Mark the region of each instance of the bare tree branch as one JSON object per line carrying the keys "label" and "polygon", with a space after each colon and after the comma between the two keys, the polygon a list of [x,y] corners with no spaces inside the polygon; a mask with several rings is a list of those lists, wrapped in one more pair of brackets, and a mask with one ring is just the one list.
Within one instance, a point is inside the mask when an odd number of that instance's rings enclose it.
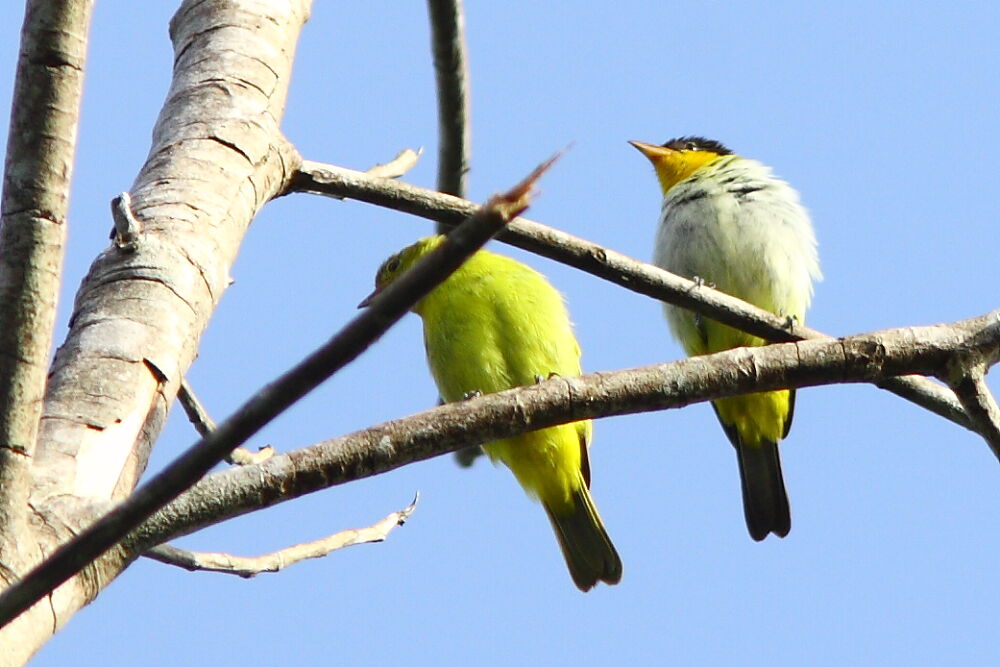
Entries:
{"label": "bare tree branch", "polygon": [[398,178],[406,174],[416,165],[419,158],[423,151],[422,147],[415,151],[412,149],[406,148],[399,152],[393,159],[386,163],[376,165],[366,171],[367,174],[377,177],[393,179]]}
{"label": "bare tree branch", "polygon": [[160,545],[147,551],[144,556],[163,563],[177,566],[192,571],[209,571],[236,575],[245,578],[251,578],[263,572],[276,572],[307,559],[324,557],[335,551],[351,545],[384,541],[393,529],[404,524],[416,508],[419,497],[419,492],[411,504],[405,508],[390,514],[378,522],[366,528],[345,530],[314,541],[294,545],[278,551],[255,557],[245,557],[223,553],[190,551],[167,545]]}
{"label": "bare tree branch", "polygon": [[576,420],[675,408],[742,393],[834,383],[876,382],[902,373],[941,374],[956,355],[1000,344],[1000,327],[995,324],[999,312],[947,325],[899,328],[839,339],[819,339],[735,350],[633,369],[548,380],[539,384],[457,402],[274,457],[259,466],[233,468],[207,476],[127,538],[126,550],[139,552],[211,524],[325,488],[393,470],[404,465],[477,444]]}
{"label": "bare tree branch", "polygon": [[[380,178],[393,179],[398,178],[404,175],[415,166],[423,152],[422,147],[415,151],[412,149],[406,148],[401,151],[391,160],[385,163],[377,164],[363,172],[368,175]],[[330,195],[335,198],[339,198],[332,195]]]}
{"label": "bare tree branch", "polygon": [[535,183],[556,158],[552,158],[507,192],[493,197],[474,215],[452,232],[446,241],[373,298],[369,308],[349,323],[327,343],[289,371],[256,393],[231,416],[106,515],[59,548],[48,558],[0,595],[0,625],[4,625],[117,543],[136,527],[198,480],[226,455],[287,408],[365,350],[428,293],[509,222],[527,208]]}
{"label": "bare tree branch", "polygon": [[974,363],[969,368],[958,368],[958,364],[949,375],[949,384],[961,402],[975,427],[987,442],[995,455],[1000,461],[1000,409],[986,382],[987,367],[979,363]]}
{"label": "bare tree branch", "polygon": [[[467,65],[464,31],[464,12],[461,0],[428,0],[434,68],[436,77],[439,135],[437,190],[441,192],[463,198],[467,197],[467,175],[470,169],[471,153],[471,124],[469,71]],[[455,459],[461,467],[469,467],[485,452],[477,446],[455,452]],[[436,222],[437,233],[447,233],[449,227],[441,222]]]}
{"label": "bare tree branch", "polygon": [[[463,198],[467,197],[467,175],[470,169],[471,153],[471,125],[469,71],[467,65],[464,29],[464,12],[461,0],[428,0],[434,69],[436,78],[439,136],[437,189],[441,192]],[[470,467],[478,457],[485,453],[477,446],[456,452],[456,461],[463,467]],[[436,232],[444,234],[449,230],[447,225],[437,221]]]}
{"label": "bare tree branch", "polygon": [[[2,210],[0,217],[0,360],[0,535],[16,542],[24,529],[32,466],[41,413],[61,275],[90,20],[93,0],[29,0],[26,4],[15,83],[3,181]],[[7,550],[0,545],[0,558],[9,568],[17,565],[7,559]]]}
{"label": "bare tree branch", "polygon": [[[466,196],[466,176],[469,170],[471,146],[470,99],[469,72],[466,63],[466,50],[464,32],[464,18],[461,0],[428,0],[431,31],[433,59],[437,86],[439,137],[438,171],[437,186],[439,191],[461,197]],[[448,231],[438,228],[441,233]]]}
{"label": "bare tree branch", "polygon": [[[799,325],[789,326],[785,319],[721,292],[561,231],[524,218],[517,218],[498,236],[499,240],[581,270],[635,292],[688,309],[770,341],[777,342],[829,337],[821,332]],[[363,201],[451,225],[478,209],[477,205],[462,199],[404,183],[371,177],[361,172],[303,159],[299,172],[290,181],[291,190]],[[961,406],[949,390],[925,378],[894,377],[875,384],[965,428],[972,428]]]}
{"label": "bare tree branch", "polygon": [[[216,429],[215,423],[197,397],[187,380],[183,378],[177,397],[190,421],[200,435],[204,437]],[[242,447],[237,447],[228,455],[224,459],[228,464],[245,465],[260,463],[274,455],[274,448],[268,445],[253,453]]]}
{"label": "bare tree branch", "polygon": [[199,435],[206,436],[216,429],[216,424],[195,394],[186,378],[181,381],[177,397],[185,412],[189,420],[195,428]]}

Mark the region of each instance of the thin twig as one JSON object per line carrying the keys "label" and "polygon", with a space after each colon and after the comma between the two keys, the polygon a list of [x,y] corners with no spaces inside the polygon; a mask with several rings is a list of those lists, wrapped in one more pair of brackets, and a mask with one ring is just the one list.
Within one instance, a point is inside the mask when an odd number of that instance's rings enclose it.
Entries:
{"label": "thin twig", "polygon": [[[558,230],[524,218],[517,218],[498,236],[499,240],[570,266],[638,293],[685,308],[770,341],[778,342],[830,337],[823,333],[797,324],[791,327],[785,319],[721,292]],[[364,173],[332,165],[305,160],[291,182],[291,190],[363,201],[451,225],[477,210],[479,205],[459,198],[400,182],[369,177]],[[961,426],[974,431],[962,407],[951,391],[925,378],[915,377],[898,377],[878,382],[876,386],[889,391]]]}
{"label": "thin twig", "polygon": [[[415,166],[423,152],[423,147],[416,150],[405,148],[398,153],[394,158],[387,162],[374,165],[363,173],[376,178],[395,179],[404,175]],[[332,198],[341,199],[345,198],[334,195],[330,195]]]}
{"label": "thin twig", "polygon": [[376,177],[392,179],[398,178],[409,172],[417,163],[423,151],[422,147],[416,150],[406,148],[399,152],[393,159],[388,162],[376,165],[367,170],[365,173]]}
{"label": "thin twig", "polygon": [[[183,378],[178,392],[177,397],[190,421],[198,432],[203,438],[216,429],[216,425],[192,389],[186,378]],[[254,453],[242,447],[236,447],[224,460],[228,463],[238,465],[248,465],[260,463],[272,457],[275,452],[272,446],[268,445]]]}
{"label": "thin twig", "polygon": [[[463,10],[461,0],[427,0],[430,20],[433,58],[437,89],[439,132],[439,148],[437,188],[442,192],[461,197],[466,196],[466,176],[469,170],[471,146],[470,98],[469,72],[467,68]],[[443,234],[447,229],[438,229]]]}
{"label": "thin twig", "polygon": [[185,377],[181,382],[177,397],[190,421],[194,426],[199,435],[206,436],[216,429],[216,424],[195,394]]}
{"label": "thin twig", "polygon": [[229,453],[307,393],[359,355],[496,233],[528,207],[535,183],[556,158],[551,158],[508,192],[492,197],[482,209],[449,234],[448,239],[372,299],[369,307],[344,327],[331,340],[283,375],[257,392],[231,416],[132,494],[129,498],[59,548],[48,558],[0,595],[0,627],[7,623],[124,538],[132,530],[198,480]]}
{"label": "thin twig", "polygon": [[247,557],[215,552],[199,552],[182,549],[169,545],[159,545],[142,554],[147,558],[193,571],[207,571],[237,575],[244,578],[251,578],[263,572],[276,572],[307,559],[324,557],[335,551],[352,545],[384,541],[393,529],[404,524],[415,510],[419,497],[418,493],[411,504],[403,509],[392,513],[373,525],[359,529],[348,529],[314,541],[298,544],[270,553],[255,557]]}
{"label": "thin twig", "polygon": [[980,363],[972,363],[970,367],[959,369],[956,364],[953,377],[949,377],[949,384],[965,409],[977,431],[986,441],[996,457],[1000,460],[1000,408],[986,382],[987,365]]}

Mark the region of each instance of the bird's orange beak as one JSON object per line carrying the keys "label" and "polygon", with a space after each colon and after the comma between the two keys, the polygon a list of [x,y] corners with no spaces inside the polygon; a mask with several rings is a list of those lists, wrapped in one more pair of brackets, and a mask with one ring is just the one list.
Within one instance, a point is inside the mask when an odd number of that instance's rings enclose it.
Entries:
{"label": "bird's orange beak", "polygon": [[651,144],[635,140],[631,140],[629,143],[655,164],[658,159],[661,159],[668,155],[675,153],[676,151],[659,145]]}
{"label": "bird's orange beak", "polygon": [[663,192],[667,193],[673,186],[687,178],[707,164],[719,158],[719,155],[711,151],[677,150],[658,145],[637,141],[628,142],[643,154],[653,164]]}

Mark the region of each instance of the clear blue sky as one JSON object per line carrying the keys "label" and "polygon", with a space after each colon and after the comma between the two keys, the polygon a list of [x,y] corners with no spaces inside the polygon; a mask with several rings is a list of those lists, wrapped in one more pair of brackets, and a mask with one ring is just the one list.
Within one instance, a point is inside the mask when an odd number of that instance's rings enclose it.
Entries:
{"label": "clear blue sky", "polygon": [[[744,529],[735,456],[708,406],[599,421],[592,450],[593,494],[626,565],[622,584],[582,595],[572,586],[542,510],[526,499],[508,472],[483,463],[462,471],[447,457],[321,493],[183,539],[181,546],[251,555],[373,522],[423,493],[418,511],[386,544],[360,546],[249,581],[138,561],[42,651],[35,664],[434,664],[996,664],[998,636],[1000,467],[980,438],[867,385],[802,390],[793,427],[781,450],[794,519],[788,539],[753,543]],[[960,319],[996,308],[996,156],[1000,147],[996,32],[1000,11],[989,3],[634,3],[563,3],[469,2],[467,19],[474,109],[471,198],[478,200],[513,183],[551,153],[574,141],[573,150],[548,174],[531,217],[642,259],[649,258],[660,198],[651,168],[626,142],[702,133],[769,164],[799,189],[814,218],[826,280],[819,285],[808,323],[835,335]],[[190,378],[217,419],[353,317],[381,259],[431,229],[424,221],[354,203],[298,195],[269,204],[253,225]],[[384,161],[406,146],[428,149],[408,181],[434,187],[437,118],[424,3],[412,2],[318,3],[302,35],[284,128],[306,157],[359,168]],[[59,332],[62,339],[73,293],[94,255],[107,244],[110,197],[129,187],[149,148],[149,135],[170,77],[169,4],[101,0],[95,10]],[[437,395],[424,364],[419,322],[410,315],[385,339],[254,440],[288,450],[433,406]],[[540,258],[526,258],[566,294],[589,370],[616,369],[679,357],[656,303]],[[22,3],[0,7],[0,103],[8,107]],[[196,439],[177,410],[151,465],[159,467]]]}

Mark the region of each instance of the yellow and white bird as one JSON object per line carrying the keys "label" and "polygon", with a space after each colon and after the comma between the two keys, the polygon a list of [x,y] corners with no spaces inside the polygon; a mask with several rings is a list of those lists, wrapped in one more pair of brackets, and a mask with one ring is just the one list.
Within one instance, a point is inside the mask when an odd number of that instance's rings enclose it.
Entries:
{"label": "yellow and white bird", "polygon": [[[721,143],[700,137],[682,137],[658,146],[637,141],[629,142],[652,162],[664,194],[655,246],[653,263],[669,271],[710,284],[721,291],[769,311],[802,322],[813,295],[813,281],[821,279],[815,236],[807,211],[800,203],[798,193],[762,163],[736,155]],[[786,436],[792,421],[795,390],[778,390],[716,400],[712,407],[738,454],[746,522],[752,538],[759,541],[772,532],[782,538],[790,531],[790,511],[781,471],[778,442]],[[741,346],[763,346],[766,341],[675,306],[665,305],[665,313],[672,332],[689,356],[709,354]]]}

